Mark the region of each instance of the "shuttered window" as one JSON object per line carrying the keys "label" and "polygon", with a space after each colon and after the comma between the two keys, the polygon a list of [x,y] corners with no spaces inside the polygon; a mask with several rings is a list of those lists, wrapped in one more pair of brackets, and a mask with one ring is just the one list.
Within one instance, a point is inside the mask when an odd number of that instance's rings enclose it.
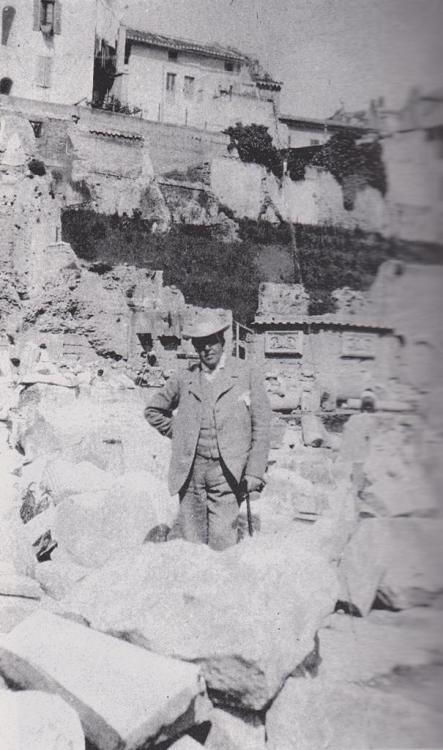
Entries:
{"label": "shuttered window", "polygon": [[16,12],[14,6],[5,6],[2,11],[2,33],[1,44],[5,46],[7,45],[10,31],[13,23]]}
{"label": "shuttered window", "polygon": [[38,56],[37,60],[36,75],[36,84],[41,87],[45,88],[49,88],[51,86],[52,70],[52,64],[53,60],[52,57],[42,56]]}
{"label": "shuttered window", "polygon": [[42,30],[48,33],[61,34],[61,27],[62,5],[60,0],[33,0],[33,30],[38,31]]}
{"label": "shuttered window", "polygon": [[54,10],[54,34],[61,34],[62,27],[61,24],[62,8],[60,0],[56,0]]}

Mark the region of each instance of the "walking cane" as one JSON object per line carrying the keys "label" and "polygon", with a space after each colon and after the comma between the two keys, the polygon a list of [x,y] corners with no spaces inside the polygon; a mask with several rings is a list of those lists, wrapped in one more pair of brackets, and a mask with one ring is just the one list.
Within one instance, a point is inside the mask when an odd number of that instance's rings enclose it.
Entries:
{"label": "walking cane", "polygon": [[253,535],[253,527],[251,510],[250,503],[250,496],[245,482],[242,482],[240,486],[240,497],[241,501],[245,501],[246,505],[247,512],[248,532],[250,537],[254,536]]}

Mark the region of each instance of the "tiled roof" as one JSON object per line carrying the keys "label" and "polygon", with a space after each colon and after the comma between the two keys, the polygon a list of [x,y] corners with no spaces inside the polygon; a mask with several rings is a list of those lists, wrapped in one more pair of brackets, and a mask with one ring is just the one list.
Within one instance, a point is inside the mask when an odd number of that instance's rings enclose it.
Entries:
{"label": "tiled roof", "polygon": [[279,115],[279,121],[289,124],[291,123],[305,125],[312,129],[325,130],[329,129],[334,130],[350,130],[364,132],[374,131],[377,129],[368,125],[348,123],[331,119],[320,119],[289,115]]}
{"label": "tiled roof", "polygon": [[393,328],[382,322],[372,319],[362,319],[351,316],[347,318],[339,318],[333,314],[327,314],[320,316],[299,315],[289,316],[283,314],[273,313],[269,313],[264,315],[256,316],[253,326],[282,325],[307,325],[321,327],[331,325],[342,328],[365,328],[389,331]]}
{"label": "tiled roof", "polygon": [[94,128],[89,130],[90,134],[97,135],[107,136],[115,138],[122,138],[130,140],[144,140],[142,135],[135,133],[108,130],[106,129],[98,129]]}
{"label": "tiled roof", "polygon": [[257,87],[270,90],[281,90],[283,84],[281,82],[273,80],[270,78],[256,78],[255,80]]}
{"label": "tiled roof", "polygon": [[202,44],[187,40],[165,36],[155,33],[128,28],[126,34],[127,40],[165,49],[186,52],[192,52],[206,56],[227,60],[243,62],[247,61],[247,57],[235,49],[215,44]]}

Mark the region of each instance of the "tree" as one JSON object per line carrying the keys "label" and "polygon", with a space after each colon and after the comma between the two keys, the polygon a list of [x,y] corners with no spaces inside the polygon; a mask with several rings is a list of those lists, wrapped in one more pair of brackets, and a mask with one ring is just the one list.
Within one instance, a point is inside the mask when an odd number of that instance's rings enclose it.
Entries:
{"label": "tree", "polygon": [[279,151],[274,145],[270,134],[267,127],[263,125],[253,124],[245,126],[238,122],[235,126],[231,126],[223,131],[230,139],[229,150],[237,149],[240,159],[245,162],[261,164],[280,178],[283,173],[283,165],[281,156]]}

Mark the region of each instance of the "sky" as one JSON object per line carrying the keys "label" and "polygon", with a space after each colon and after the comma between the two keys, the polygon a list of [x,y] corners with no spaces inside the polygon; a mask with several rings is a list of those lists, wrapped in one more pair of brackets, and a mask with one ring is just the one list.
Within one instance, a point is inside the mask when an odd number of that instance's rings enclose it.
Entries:
{"label": "sky", "polygon": [[203,42],[217,42],[234,46],[246,53],[257,57],[274,78],[283,82],[281,109],[282,113],[310,117],[324,117],[332,115],[342,104],[349,111],[366,108],[372,98],[384,96],[387,107],[398,108],[403,104],[411,86],[418,86],[424,91],[443,87],[443,0],[126,0],[127,8],[124,20],[129,25],[173,36],[180,36]]}

